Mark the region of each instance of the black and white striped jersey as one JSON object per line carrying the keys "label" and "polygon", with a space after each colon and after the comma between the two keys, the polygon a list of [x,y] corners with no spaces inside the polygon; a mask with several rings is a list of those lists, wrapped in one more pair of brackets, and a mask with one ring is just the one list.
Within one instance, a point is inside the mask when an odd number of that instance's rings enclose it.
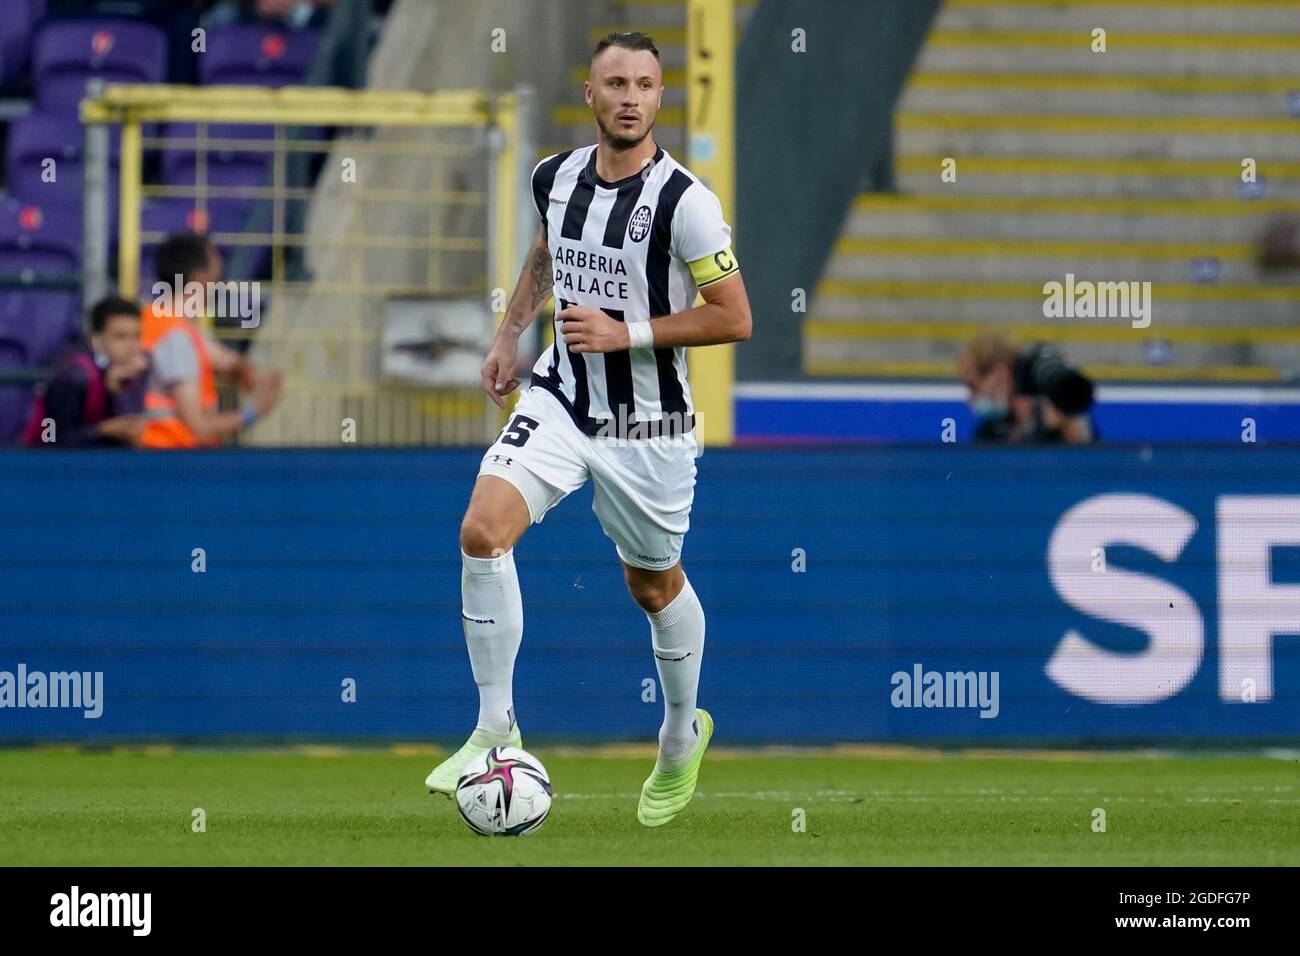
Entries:
{"label": "black and white striped jersey", "polygon": [[[531,177],[534,201],[545,228],[554,271],[555,314],[572,304],[593,306],[624,322],[639,322],[691,309],[700,284],[726,277],[738,269],[729,251],[731,228],[724,220],[719,200],[704,184],[659,147],[650,166],[618,182],[605,182],[596,173],[596,145],[552,155],[536,166]],[[688,380],[685,347],[641,348],[609,353],[573,353],[565,344],[560,326],[552,319],[556,344],[541,355],[534,368],[532,382],[554,393],[586,434],[676,434],[694,428],[694,412]],[[690,264],[716,258],[721,265],[709,265],[707,273]]]}

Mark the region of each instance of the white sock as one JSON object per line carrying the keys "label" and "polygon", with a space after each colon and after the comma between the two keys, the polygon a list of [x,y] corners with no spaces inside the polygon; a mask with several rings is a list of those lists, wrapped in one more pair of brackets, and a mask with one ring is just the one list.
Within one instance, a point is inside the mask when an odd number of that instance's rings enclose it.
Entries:
{"label": "white sock", "polygon": [[512,693],[513,669],[523,632],[523,609],[512,550],[494,558],[476,558],[462,552],[462,621],[474,678],[479,691],[480,705],[477,728],[499,735],[508,734],[515,722]]}
{"label": "white sock", "polygon": [[694,726],[697,692],[705,634],[705,616],[695,593],[688,579],[676,598],[660,611],[647,614],[652,630],[652,644],[665,707],[665,717],[660,730],[658,769],[669,772],[686,763],[698,739],[698,729]]}

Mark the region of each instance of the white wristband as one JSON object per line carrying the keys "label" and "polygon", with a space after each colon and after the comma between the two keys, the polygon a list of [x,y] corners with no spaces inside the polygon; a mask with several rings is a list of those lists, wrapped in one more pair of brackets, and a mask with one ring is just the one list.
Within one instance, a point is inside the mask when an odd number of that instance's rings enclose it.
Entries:
{"label": "white wristband", "polygon": [[630,344],[629,348],[633,349],[640,348],[652,348],[654,344],[654,334],[652,326],[649,321],[628,322],[627,326]]}

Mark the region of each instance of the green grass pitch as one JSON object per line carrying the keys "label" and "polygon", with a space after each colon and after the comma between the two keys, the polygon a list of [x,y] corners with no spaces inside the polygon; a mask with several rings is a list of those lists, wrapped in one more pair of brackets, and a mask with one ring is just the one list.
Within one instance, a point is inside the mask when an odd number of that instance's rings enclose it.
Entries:
{"label": "green grass pitch", "polygon": [[[437,756],[400,750],[208,750],[150,751],[0,750],[0,865],[377,865],[582,864],[845,865],[1300,865],[1300,774],[1296,760],[1254,756],[966,755],[917,751],[878,756],[861,753],[719,752],[706,758],[696,799],[684,814],[664,828],[648,832],[635,822],[636,798],[653,756],[538,748],[558,794],[550,817],[538,834],[520,839],[478,837],[460,821],[450,800],[429,795],[421,783]],[[195,807],[206,812],[206,833],[191,832]],[[1093,832],[1094,808],[1106,810],[1106,833]],[[794,832],[797,808],[806,814],[806,832]]]}

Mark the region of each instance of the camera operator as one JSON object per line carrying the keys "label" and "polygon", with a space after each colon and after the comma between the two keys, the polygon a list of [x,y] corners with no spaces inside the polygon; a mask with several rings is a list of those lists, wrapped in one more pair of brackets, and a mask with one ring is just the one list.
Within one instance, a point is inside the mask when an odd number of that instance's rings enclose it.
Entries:
{"label": "camera operator", "polygon": [[1040,342],[1023,354],[998,332],[984,332],[965,345],[958,359],[959,375],[969,391],[969,404],[978,421],[975,441],[1023,444],[1090,444],[1096,440],[1096,430],[1090,415],[1094,391],[1092,382],[1075,369],[1068,366],[1056,346]]}

